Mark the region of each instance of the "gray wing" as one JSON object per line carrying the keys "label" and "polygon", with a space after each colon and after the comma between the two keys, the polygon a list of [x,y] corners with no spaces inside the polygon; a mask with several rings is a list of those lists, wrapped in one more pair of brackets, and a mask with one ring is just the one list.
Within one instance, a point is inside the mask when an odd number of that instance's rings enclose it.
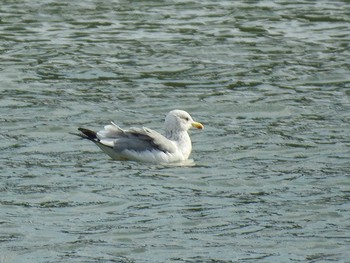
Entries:
{"label": "gray wing", "polygon": [[166,138],[162,135],[157,132],[147,128],[139,129],[134,128],[124,132],[124,136],[116,141],[115,140],[114,149],[122,151],[123,150],[133,150],[138,152],[147,151],[158,150],[164,152],[175,152],[176,148],[173,143]]}
{"label": "gray wing", "polygon": [[123,130],[112,122],[113,126],[106,126],[104,131],[101,131],[97,134],[100,140],[100,143],[108,145],[113,141],[113,147],[116,151],[121,152],[125,150],[133,150],[139,152],[157,150],[164,152],[169,152],[171,153],[176,151],[176,146],[169,140],[165,137],[159,133],[155,131],[148,128],[132,128],[128,130]]}

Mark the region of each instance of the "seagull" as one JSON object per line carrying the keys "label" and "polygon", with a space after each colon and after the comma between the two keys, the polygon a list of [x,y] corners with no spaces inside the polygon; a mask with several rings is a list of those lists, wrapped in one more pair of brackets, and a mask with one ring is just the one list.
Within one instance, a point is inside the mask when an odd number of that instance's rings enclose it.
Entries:
{"label": "seagull", "polygon": [[170,163],[186,161],[189,158],[192,148],[191,140],[187,131],[193,127],[199,129],[205,128],[202,124],[193,120],[188,112],[181,110],[172,110],[167,115],[165,119],[165,136],[151,129],[145,127],[139,128],[131,128],[125,131],[113,122],[109,125],[106,125],[103,130],[96,132],[83,128],[77,128],[81,133],[76,135],[93,142],[114,160],[131,160],[143,162],[160,163]]}

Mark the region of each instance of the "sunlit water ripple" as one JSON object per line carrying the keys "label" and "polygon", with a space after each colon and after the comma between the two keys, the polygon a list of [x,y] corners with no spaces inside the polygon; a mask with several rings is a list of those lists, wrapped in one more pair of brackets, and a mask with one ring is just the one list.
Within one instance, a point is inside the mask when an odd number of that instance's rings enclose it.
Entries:
{"label": "sunlit water ripple", "polygon": [[[349,261],[350,201],[350,114],[350,14],[347,1],[153,1],[28,1],[3,1],[0,7],[1,140],[0,217],[0,262],[253,262],[345,262]],[[161,130],[165,113],[174,108],[184,109],[205,125],[204,131],[192,131],[194,165],[177,167],[112,161],[95,146],[70,135],[81,125],[97,130],[112,120],[123,127],[140,126]]]}

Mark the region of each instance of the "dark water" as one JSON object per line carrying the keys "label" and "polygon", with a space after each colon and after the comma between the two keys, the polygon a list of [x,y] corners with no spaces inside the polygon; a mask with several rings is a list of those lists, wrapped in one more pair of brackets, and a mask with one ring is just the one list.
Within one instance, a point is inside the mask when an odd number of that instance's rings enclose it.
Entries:
{"label": "dark water", "polygon": [[[0,107],[1,115],[0,232],[0,262],[293,262],[349,262],[350,254],[350,5],[348,1],[61,1],[2,1],[0,8]],[[176,108],[187,110],[197,120],[205,124],[205,131],[192,131],[194,167],[176,167],[112,161],[96,147],[69,134],[81,125],[97,130],[112,119],[123,127],[144,126],[161,130],[166,112]]]}

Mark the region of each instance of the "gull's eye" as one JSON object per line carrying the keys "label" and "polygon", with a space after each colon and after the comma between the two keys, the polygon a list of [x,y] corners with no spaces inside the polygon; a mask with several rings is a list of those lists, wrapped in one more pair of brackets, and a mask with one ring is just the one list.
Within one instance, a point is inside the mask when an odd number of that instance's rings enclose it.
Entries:
{"label": "gull's eye", "polygon": [[179,116],[179,118],[185,120],[187,123],[190,119],[190,117],[184,116]]}

